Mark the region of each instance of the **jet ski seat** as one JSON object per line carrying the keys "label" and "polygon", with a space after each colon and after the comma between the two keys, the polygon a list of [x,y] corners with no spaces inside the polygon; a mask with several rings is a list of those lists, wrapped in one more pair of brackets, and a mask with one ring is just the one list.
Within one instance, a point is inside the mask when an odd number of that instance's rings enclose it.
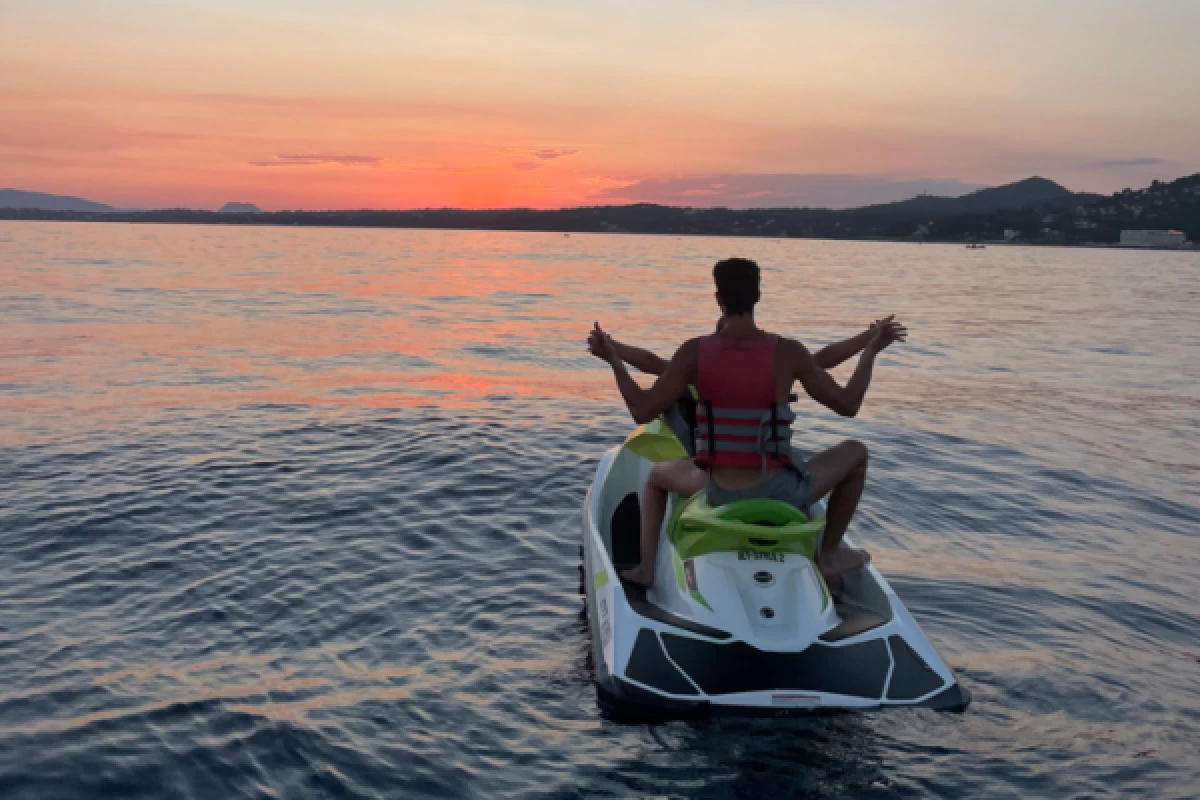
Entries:
{"label": "jet ski seat", "polygon": [[799,554],[814,560],[825,526],[825,519],[810,520],[800,509],[779,501],[767,499],[746,499],[716,507],[709,505],[706,492],[702,491],[690,498],[677,497],[669,529],[669,536],[681,558],[686,559],[710,553],[748,550]]}

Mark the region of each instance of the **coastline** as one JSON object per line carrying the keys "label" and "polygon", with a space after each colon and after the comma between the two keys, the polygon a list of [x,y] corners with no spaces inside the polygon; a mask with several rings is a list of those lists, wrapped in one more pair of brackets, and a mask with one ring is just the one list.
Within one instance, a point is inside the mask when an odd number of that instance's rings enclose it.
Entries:
{"label": "coastline", "polygon": [[[969,249],[985,249],[989,247],[1054,247],[1078,249],[1135,250],[1162,252],[1200,252],[1200,243],[1189,242],[1181,246],[1163,247],[1122,244],[1118,242],[1072,242],[1041,240],[1005,240],[952,238],[771,234],[743,231],[695,231],[600,229],[577,227],[494,226],[459,224],[412,224],[407,221],[387,223],[358,220],[337,221],[323,218],[357,214],[362,212],[284,212],[234,213],[186,211],[186,219],[168,217],[175,212],[74,212],[0,208],[0,221],[105,223],[116,224],[236,226],[337,229],[356,228],[379,230],[444,230],[531,233],[558,233],[570,236],[595,234],[796,240],[905,244],[928,244],[959,245]],[[277,216],[298,213],[311,217],[302,221],[283,221]],[[369,214],[420,214],[428,212],[365,212]],[[487,213],[454,210],[461,214]],[[969,248],[973,243],[982,247]]]}
{"label": "coastline", "polygon": [[[607,228],[576,226],[470,224],[470,216],[503,215],[510,213],[556,215],[559,211],[505,210],[493,211],[435,210],[409,211],[270,211],[254,213],[179,210],[157,211],[46,211],[38,209],[0,209],[0,222],[68,222],[173,225],[230,225],[236,227],[283,228],[367,228],[375,230],[484,230],[496,233],[544,233],[569,235],[610,234],[652,236],[709,236],[730,239],[762,239],[898,243],[912,245],[981,245],[977,249],[992,247],[1061,247],[1163,252],[1200,252],[1200,243],[1189,242],[1177,247],[1158,247],[1122,244],[1118,242],[1037,240],[1009,240],[915,236],[769,234],[746,230],[630,230],[611,225]],[[439,213],[469,217],[457,223],[429,224],[424,217]],[[824,215],[854,215],[854,211],[787,209],[794,212]],[[670,206],[661,206],[679,212],[693,211]],[[604,206],[613,209],[628,209],[632,206]],[[720,209],[727,213],[747,213]],[[377,217],[392,217],[384,222]]]}

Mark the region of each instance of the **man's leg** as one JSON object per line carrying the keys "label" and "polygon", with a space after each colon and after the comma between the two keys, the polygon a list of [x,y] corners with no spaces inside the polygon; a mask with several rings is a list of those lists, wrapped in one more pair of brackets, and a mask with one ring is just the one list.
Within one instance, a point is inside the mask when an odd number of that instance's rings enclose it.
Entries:
{"label": "man's leg", "polygon": [[704,488],[708,475],[688,458],[674,461],[659,462],[650,469],[641,497],[640,542],[641,559],[638,566],[621,572],[621,579],[649,588],[653,586],[659,534],[666,512],[667,495],[671,492],[689,497]]}
{"label": "man's leg", "polygon": [[830,494],[827,507],[825,533],[817,561],[823,575],[829,579],[849,570],[860,567],[871,559],[866,551],[839,547],[862,493],[867,472],[868,454],[866,446],[855,440],[847,440],[814,456],[807,465],[807,470],[815,479],[814,497]]}

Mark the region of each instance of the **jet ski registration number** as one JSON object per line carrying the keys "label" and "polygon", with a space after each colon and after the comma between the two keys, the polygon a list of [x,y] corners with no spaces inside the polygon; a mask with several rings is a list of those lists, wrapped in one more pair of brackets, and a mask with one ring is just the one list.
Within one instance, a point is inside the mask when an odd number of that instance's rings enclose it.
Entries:
{"label": "jet ski registration number", "polygon": [[738,550],[738,559],[742,561],[769,561],[779,563],[785,562],[785,554],[781,552],[766,552],[754,550]]}

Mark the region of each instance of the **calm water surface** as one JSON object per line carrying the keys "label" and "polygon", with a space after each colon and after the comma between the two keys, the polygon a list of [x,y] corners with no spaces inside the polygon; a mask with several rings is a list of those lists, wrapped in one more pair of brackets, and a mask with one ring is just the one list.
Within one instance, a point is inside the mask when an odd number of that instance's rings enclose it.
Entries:
{"label": "calm water surface", "polygon": [[[0,223],[0,797],[462,797],[1125,796],[1194,797],[1200,773],[1200,254],[630,236]],[[663,354],[714,323],[709,266],[733,253],[758,258],[765,268],[764,324],[815,345],[855,333],[876,316],[895,312],[912,327],[911,341],[884,354],[861,418],[845,421],[806,403],[801,416],[812,448],[855,435],[873,450],[868,490],[853,528],[937,647],[976,697],[964,716],[915,710],[795,720],[624,725],[604,718],[596,707],[578,577],[578,510],[598,457],[631,427],[605,367],[584,352],[591,321]]]}

